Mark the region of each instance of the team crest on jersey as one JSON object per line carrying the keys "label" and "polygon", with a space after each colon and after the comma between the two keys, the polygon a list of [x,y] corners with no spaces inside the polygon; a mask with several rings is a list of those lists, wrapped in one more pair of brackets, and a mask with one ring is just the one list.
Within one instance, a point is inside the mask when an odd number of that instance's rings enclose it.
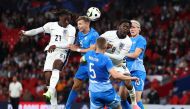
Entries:
{"label": "team crest on jersey", "polygon": [[122,48],[123,48],[125,44],[124,43],[120,43],[119,46],[120,51]]}
{"label": "team crest on jersey", "polygon": [[67,30],[63,30],[63,34],[66,34],[67,32]]}

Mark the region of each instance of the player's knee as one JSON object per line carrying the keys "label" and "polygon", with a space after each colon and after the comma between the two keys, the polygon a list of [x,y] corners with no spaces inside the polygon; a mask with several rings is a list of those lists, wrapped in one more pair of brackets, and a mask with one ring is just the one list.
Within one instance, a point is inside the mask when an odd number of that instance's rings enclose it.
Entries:
{"label": "player's knee", "polygon": [[63,62],[60,60],[55,60],[53,64],[53,69],[57,69],[61,71],[63,66]]}

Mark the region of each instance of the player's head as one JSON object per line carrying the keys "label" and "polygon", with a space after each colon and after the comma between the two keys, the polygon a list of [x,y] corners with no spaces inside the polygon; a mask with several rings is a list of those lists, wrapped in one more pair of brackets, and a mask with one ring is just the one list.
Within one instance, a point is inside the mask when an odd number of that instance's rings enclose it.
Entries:
{"label": "player's head", "polygon": [[141,27],[140,23],[136,20],[131,20],[132,25],[130,29],[131,36],[135,36],[139,35],[140,31],[141,31]]}
{"label": "player's head", "polygon": [[90,28],[90,19],[86,16],[79,16],[77,20],[77,26],[80,32],[84,32],[88,29]]}
{"label": "player's head", "polygon": [[98,49],[104,51],[107,49],[107,42],[105,38],[101,37],[99,37],[96,41],[96,51]]}
{"label": "player's head", "polygon": [[119,38],[125,38],[130,32],[131,24],[130,20],[124,19],[120,21],[118,27],[117,34]]}
{"label": "player's head", "polygon": [[15,76],[14,75],[12,79],[14,83],[15,82],[17,81],[17,77]]}
{"label": "player's head", "polygon": [[61,10],[55,13],[59,16],[59,22],[61,22],[63,26],[66,26],[70,23],[72,14],[70,11],[64,9],[62,10]]}

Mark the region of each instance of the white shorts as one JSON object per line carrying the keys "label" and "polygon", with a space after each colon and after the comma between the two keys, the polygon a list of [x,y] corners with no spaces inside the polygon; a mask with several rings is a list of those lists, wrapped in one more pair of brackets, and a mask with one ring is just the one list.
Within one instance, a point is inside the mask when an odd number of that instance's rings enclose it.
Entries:
{"label": "white shorts", "polygon": [[120,67],[115,66],[114,69],[118,72],[124,74],[129,74],[130,76],[130,73],[127,67],[123,66],[118,66]]}
{"label": "white shorts", "polygon": [[64,64],[64,66],[67,60],[68,54],[69,53],[65,50],[61,49],[55,49],[54,52],[51,53],[47,52],[47,54],[44,66],[44,71],[52,71],[53,67],[53,64],[55,60],[61,60]]}

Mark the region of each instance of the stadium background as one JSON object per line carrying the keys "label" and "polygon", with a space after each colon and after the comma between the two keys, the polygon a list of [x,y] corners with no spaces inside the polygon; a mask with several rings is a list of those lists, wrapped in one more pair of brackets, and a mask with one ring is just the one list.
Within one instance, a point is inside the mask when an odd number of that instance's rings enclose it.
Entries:
{"label": "stadium background", "polygon": [[[118,22],[121,18],[136,19],[141,22],[142,28],[141,34],[146,38],[148,43],[144,62],[147,72],[147,78],[145,84],[145,90],[143,96],[143,102],[146,104],[157,104],[186,105],[190,104],[190,57],[190,0],[48,0],[50,1],[42,0],[1,0],[0,3],[0,109],[1,109],[1,104],[9,102],[8,88],[12,75],[17,75],[24,88],[21,101],[44,101],[41,95],[44,91],[44,74],[42,71],[45,58],[45,54],[43,50],[49,39],[48,34],[40,34],[35,37],[29,37],[21,41],[17,32],[21,29],[27,30],[39,27],[50,21],[55,21],[56,17],[50,11],[55,9],[64,8],[76,13],[79,15],[84,15],[87,9],[92,6],[98,7],[102,13],[101,19],[93,23],[93,27],[101,34],[107,30],[115,29]],[[58,101],[60,105],[66,102],[68,95],[73,83],[73,77],[78,67],[80,55],[76,53],[72,53],[70,57],[67,65],[61,73],[60,80],[57,86],[58,94]],[[80,90],[80,95],[76,100],[77,103],[89,103],[87,81]]]}

